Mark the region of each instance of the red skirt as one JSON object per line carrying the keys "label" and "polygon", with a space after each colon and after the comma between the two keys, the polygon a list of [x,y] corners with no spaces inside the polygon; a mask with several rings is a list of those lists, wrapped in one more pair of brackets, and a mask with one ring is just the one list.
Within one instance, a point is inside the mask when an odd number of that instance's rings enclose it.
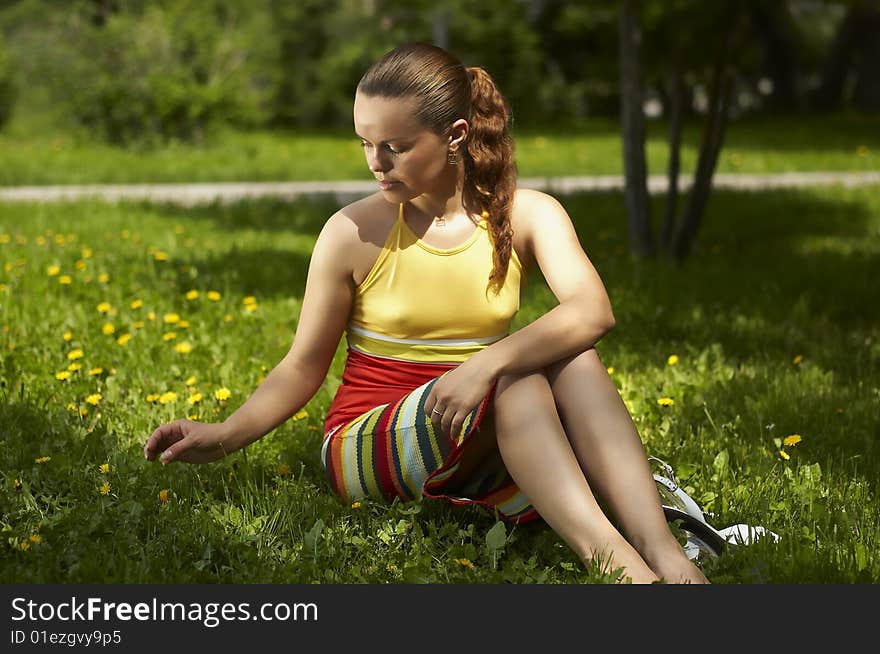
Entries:
{"label": "red skirt", "polygon": [[409,362],[372,356],[349,349],[342,382],[325,419],[325,433],[321,458],[333,490],[347,502],[366,497],[412,500],[421,497],[442,498],[457,504],[478,504],[511,521],[522,522],[539,518],[538,514],[510,477],[499,457],[494,458],[495,465],[478,466],[473,479],[466,480],[453,493],[445,488],[446,482],[457,470],[473,434],[477,432],[494,393],[494,386],[465,419],[459,434],[447,436],[437,433],[423,407],[433,383],[457,364],[433,364]]}

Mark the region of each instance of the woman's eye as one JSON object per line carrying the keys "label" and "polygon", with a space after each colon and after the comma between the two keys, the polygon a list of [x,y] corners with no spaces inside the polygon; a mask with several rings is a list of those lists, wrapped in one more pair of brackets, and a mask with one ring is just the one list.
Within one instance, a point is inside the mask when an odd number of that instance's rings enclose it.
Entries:
{"label": "woman's eye", "polygon": [[[404,151],[402,150],[396,150],[391,147],[391,146],[386,144],[385,147],[389,152],[396,155],[400,154]],[[369,143],[362,141],[361,144],[362,147],[369,147],[370,145]]]}

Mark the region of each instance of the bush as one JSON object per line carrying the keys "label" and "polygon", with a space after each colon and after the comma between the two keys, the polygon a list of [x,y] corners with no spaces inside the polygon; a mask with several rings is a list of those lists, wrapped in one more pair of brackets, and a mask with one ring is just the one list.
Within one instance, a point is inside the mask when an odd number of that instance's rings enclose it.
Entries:
{"label": "bush", "polygon": [[13,78],[13,70],[12,61],[4,46],[2,36],[0,36],[0,129],[7,123],[11,116],[16,96],[16,89]]}
{"label": "bush", "polygon": [[210,127],[226,122],[261,123],[263,107],[270,93],[269,82],[255,76],[252,57],[261,54],[259,28],[246,32],[238,22],[238,16],[219,3],[179,0],[149,5],[141,12],[111,14],[98,24],[82,12],[58,15],[53,30],[57,38],[43,57],[48,80],[58,100],[69,106],[73,117],[103,139],[118,144],[164,142],[175,140],[199,142]]}

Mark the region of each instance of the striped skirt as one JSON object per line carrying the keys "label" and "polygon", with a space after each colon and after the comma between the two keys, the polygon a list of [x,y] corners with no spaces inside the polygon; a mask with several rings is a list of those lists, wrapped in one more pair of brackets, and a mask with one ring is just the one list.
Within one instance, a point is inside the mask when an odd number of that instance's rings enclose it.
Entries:
{"label": "striped skirt", "polygon": [[456,504],[478,504],[511,521],[523,522],[540,517],[509,475],[497,456],[497,465],[478,466],[473,478],[459,484],[454,492],[447,489],[447,482],[455,473],[489,406],[494,389],[467,415],[459,434],[448,437],[435,431],[433,424],[422,407],[436,380],[455,365],[411,363],[375,357],[350,349],[341,385],[327,415],[321,458],[333,490],[347,502],[369,497],[390,501],[394,499],[415,500],[420,497],[441,498]]}

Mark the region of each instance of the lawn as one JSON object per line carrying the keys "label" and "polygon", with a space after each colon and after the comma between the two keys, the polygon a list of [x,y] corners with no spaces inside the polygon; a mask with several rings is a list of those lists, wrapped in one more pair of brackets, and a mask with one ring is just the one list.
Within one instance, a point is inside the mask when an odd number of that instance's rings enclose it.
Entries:
{"label": "lawn", "polygon": [[[153,149],[121,148],[99,144],[88,134],[75,128],[58,128],[58,118],[44,112],[21,110],[0,134],[0,186],[60,184],[178,182],[371,180],[354,129],[316,131],[219,129],[199,145],[175,143]],[[723,173],[769,173],[819,171],[867,171],[880,169],[880,118],[850,113],[821,116],[747,116],[731,121],[717,169]],[[619,174],[623,171],[618,120],[596,118],[566,127],[541,127],[515,124],[513,128],[520,174],[524,177]],[[666,124],[662,119],[648,122],[646,152],[650,174],[665,174],[667,165]],[[693,172],[702,126],[696,119],[686,124],[681,152],[683,173]]]}
{"label": "lawn", "polygon": [[[324,385],[302,412],[257,443],[210,466],[161,465],[143,460],[142,444],[158,423],[185,416],[220,421],[238,406],[288,349],[297,320],[310,250],[322,223],[336,208],[319,197],[286,204],[270,200],[189,209],[140,203],[0,204],[0,348],[3,370],[0,400],[0,582],[9,583],[363,583],[601,583],[611,578],[581,566],[567,546],[542,524],[503,525],[481,509],[451,507],[440,501],[342,504],[330,491],[319,461],[322,417],[341,378],[344,341]],[[880,290],[876,283],[880,245],[880,187],[757,193],[714,192],[695,254],[683,266],[632,262],[627,255],[623,201],[619,194],[583,194],[561,197],[610,293],[618,326],[596,347],[637,423],[648,452],[666,460],[717,528],[738,523],[764,526],[782,537],[735,549],[700,564],[715,583],[867,583],[880,581],[877,422],[880,381]],[[514,327],[523,326],[553,306],[554,300],[539,276],[531,276]],[[39,177],[35,171],[12,173],[33,182],[60,181],[61,165]],[[137,175],[159,174],[157,160],[147,158]],[[88,172],[94,182],[113,168]]]}

